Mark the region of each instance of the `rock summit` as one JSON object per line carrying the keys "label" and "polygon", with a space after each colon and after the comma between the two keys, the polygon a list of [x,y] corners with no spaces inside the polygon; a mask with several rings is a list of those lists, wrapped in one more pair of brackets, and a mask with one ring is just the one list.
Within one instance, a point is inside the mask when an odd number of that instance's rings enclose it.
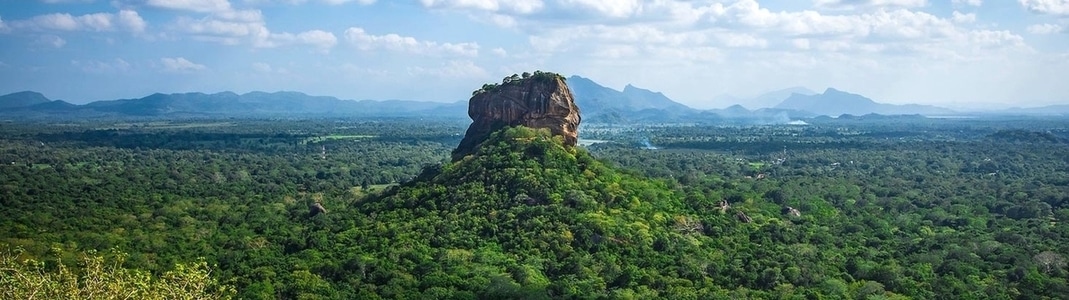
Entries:
{"label": "rock summit", "polygon": [[575,103],[574,98],[563,77],[555,73],[537,71],[533,74],[527,73],[505,77],[501,84],[487,84],[475,91],[469,101],[468,114],[473,121],[459,145],[453,153],[453,161],[458,160],[469,154],[474,153],[477,147],[492,133],[503,128],[520,125],[531,128],[548,129],[554,135],[562,136],[565,146],[575,146],[578,138],[578,129],[581,119],[579,109]]}

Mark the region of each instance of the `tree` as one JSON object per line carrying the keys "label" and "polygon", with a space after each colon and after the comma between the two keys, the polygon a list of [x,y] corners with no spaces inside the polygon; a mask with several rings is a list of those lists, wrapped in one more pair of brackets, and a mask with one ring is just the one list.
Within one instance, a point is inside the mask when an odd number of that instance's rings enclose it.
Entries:
{"label": "tree", "polygon": [[1051,251],[1044,251],[1034,256],[1033,258],[1040,270],[1046,274],[1050,275],[1059,270],[1066,267],[1067,263],[1065,258],[1059,254],[1055,253]]}
{"label": "tree", "polygon": [[121,266],[125,260],[126,253],[115,253],[107,257],[91,252],[82,254],[80,268],[73,269],[61,264],[54,270],[47,268],[45,262],[32,259],[20,259],[21,249],[9,252],[0,253],[0,298],[7,299],[153,299],[230,299],[235,293],[233,287],[221,284],[210,275],[211,271],[203,261],[189,265],[179,264],[171,271],[166,272],[160,277],[138,270],[126,269]]}

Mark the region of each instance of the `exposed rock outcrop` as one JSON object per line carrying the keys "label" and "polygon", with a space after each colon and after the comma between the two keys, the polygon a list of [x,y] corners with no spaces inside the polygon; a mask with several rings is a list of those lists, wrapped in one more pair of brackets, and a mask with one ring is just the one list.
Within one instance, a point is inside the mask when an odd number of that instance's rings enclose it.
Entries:
{"label": "exposed rock outcrop", "polygon": [[315,203],[309,205],[309,216],[314,216],[323,213],[323,214],[327,213],[327,211],[323,205],[319,202],[313,202]]}
{"label": "exposed rock outcrop", "polygon": [[514,75],[505,78],[501,84],[488,84],[475,91],[469,102],[468,114],[473,121],[458,147],[453,153],[453,159],[458,160],[469,154],[493,132],[506,127],[522,125],[527,127],[548,129],[554,135],[562,136],[566,146],[575,146],[578,138],[578,129],[581,119],[579,109],[575,103],[574,98],[563,77],[558,74],[538,71],[534,74]]}

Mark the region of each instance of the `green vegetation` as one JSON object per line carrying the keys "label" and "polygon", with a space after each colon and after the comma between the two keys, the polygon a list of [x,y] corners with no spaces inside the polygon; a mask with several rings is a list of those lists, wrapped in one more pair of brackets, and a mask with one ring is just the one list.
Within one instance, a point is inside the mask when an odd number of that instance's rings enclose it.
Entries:
{"label": "green vegetation", "polygon": [[[583,137],[618,142],[571,149],[543,131],[515,127],[495,134],[474,154],[452,163],[446,159],[467,125],[397,119],[367,121],[325,120],[229,120],[231,126],[131,126],[115,130],[113,124],[0,124],[0,249],[4,251],[3,281],[15,274],[86,274],[87,258],[95,259],[121,282],[150,276],[166,284],[168,274],[196,274],[210,286],[202,292],[245,299],[490,298],[552,298],[959,299],[1069,299],[1069,150],[1062,141],[1069,137],[1066,121],[905,121],[814,120],[813,125],[738,127],[666,126],[584,129]],[[646,150],[627,145],[646,138],[664,150]],[[311,137],[374,135],[302,144]],[[328,213],[310,214],[312,203],[321,203]],[[111,255],[110,248],[129,255]]]}
{"label": "green vegetation", "polygon": [[556,73],[539,71],[541,70],[537,70],[532,74],[525,71],[522,75],[516,74],[504,77],[501,84],[489,83],[491,84],[485,84],[479,89],[472,92],[472,96],[492,91],[501,86],[513,84],[520,84],[527,80],[543,81],[552,80],[567,80],[563,76]]}
{"label": "green vegetation", "polygon": [[196,300],[205,299],[229,299],[235,293],[232,287],[219,284],[216,279],[212,278],[206,263],[202,261],[189,265],[178,264],[172,270],[157,276],[138,270],[132,270],[122,267],[125,253],[112,253],[107,257],[90,253],[82,254],[76,267],[70,267],[58,261],[61,257],[49,257],[42,261],[18,258],[22,251],[7,252],[0,252],[0,298],[7,299],[157,299],[161,300],[182,299]]}

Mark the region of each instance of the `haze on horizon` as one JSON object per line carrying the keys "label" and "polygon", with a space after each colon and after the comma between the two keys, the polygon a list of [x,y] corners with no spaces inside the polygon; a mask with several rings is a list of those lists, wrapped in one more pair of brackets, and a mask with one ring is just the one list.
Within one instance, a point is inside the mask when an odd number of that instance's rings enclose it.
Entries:
{"label": "haze on horizon", "polygon": [[0,0],[0,95],[29,89],[74,103],[143,96],[157,92],[279,91],[287,90],[352,99],[403,99],[453,102],[467,99],[474,88],[508,75],[537,69],[586,77],[619,90],[626,84],[664,93],[672,99],[699,109],[731,105],[713,101],[723,93],[743,97],[800,85],[818,92],[830,87],[864,95],[880,102],[933,104],[957,108],[978,108],[1069,104],[1069,88],[1063,76],[1069,73],[1069,0],[984,1],[980,0],[890,0],[738,1],[461,0],[380,1],[370,0]]}

